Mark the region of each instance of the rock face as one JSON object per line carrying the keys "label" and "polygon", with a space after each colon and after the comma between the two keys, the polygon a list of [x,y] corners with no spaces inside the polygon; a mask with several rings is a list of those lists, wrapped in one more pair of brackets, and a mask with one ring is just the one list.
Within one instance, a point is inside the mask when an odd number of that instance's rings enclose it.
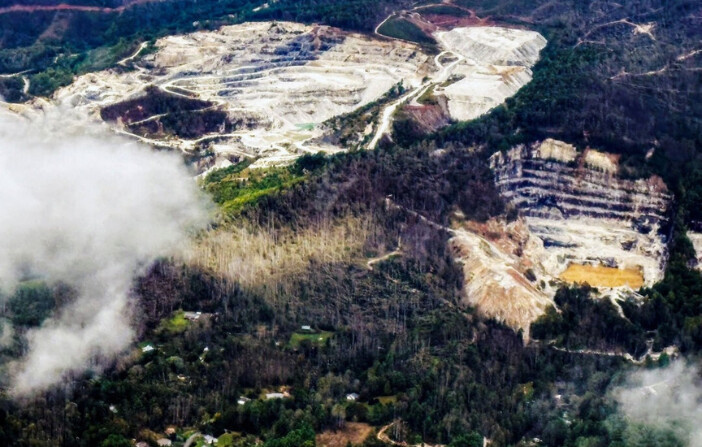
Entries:
{"label": "rock face", "polygon": [[466,59],[453,68],[452,74],[462,79],[443,88],[437,88],[435,93],[442,93],[447,96],[451,117],[457,120],[471,120],[487,112],[513,95],[532,79],[531,67],[538,61],[540,51],[544,48],[547,42],[545,38],[536,32],[498,27],[469,27],[437,32],[434,35],[444,48]]}
{"label": "rock face", "polygon": [[571,264],[591,265],[641,270],[644,284],[650,285],[662,278],[666,260],[666,238],[663,232],[666,226],[671,198],[662,180],[654,177],[635,181],[622,179],[617,176],[617,160],[615,156],[591,150],[578,154],[573,147],[560,142],[548,140],[530,147],[519,146],[504,154],[495,154],[491,160],[496,182],[506,200],[518,209],[525,218],[532,233],[543,241],[547,258],[542,261],[552,276],[558,276]]}
{"label": "rock face", "polygon": [[487,65],[510,66],[532,66],[538,61],[540,52],[545,46],[547,41],[539,32],[489,26],[455,28],[449,31],[441,31],[434,34],[445,48],[449,48],[453,51],[481,64]]}
{"label": "rock face", "polygon": [[666,234],[671,198],[660,178],[628,180],[619,177],[616,156],[589,149],[579,153],[572,145],[553,140],[546,140],[529,146],[518,146],[505,153],[496,153],[490,160],[497,186],[507,203],[518,210],[520,216],[515,222],[493,221],[481,226],[472,222],[452,239],[456,258],[463,263],[465,274],[465,300],[485,314],[523,331],[527,338],[529,325],[551,304],[556,288],[563,283],[587,283],[598,288],[604,295],[618,300],[624,291],[650,285],[662,279],[667,257]]}
{"label": "rock face", "polygon": [[702,233],[697,231],[688,231],[687,235],[693,245],[696,255],[696,261],[697,263],[695,267],[699,270],[702,270]]}

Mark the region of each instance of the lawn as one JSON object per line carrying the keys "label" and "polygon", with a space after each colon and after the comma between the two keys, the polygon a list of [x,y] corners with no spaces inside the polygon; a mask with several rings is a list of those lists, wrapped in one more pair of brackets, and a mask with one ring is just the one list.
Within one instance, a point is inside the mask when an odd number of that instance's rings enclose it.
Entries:
{"label": "lawn", "polygon": [[378,29],[378,33],[382,35],[417,43],[421,45],[435,45],[436,41],[415,24],[401,18],[393,18],[388,20]]}
{"label": "lawn", "polygon": [[306,340],[311,344],[315,345],[322,346],[332,337],[333,333],[326,331],[321,331],[319,332],[306,332],[304,333],[296,332],[292,334],[288,344],[288,346],[294,349],[299,348],[302,342]]}
{"label": "lawn", "polygon": [[382,405],[386,405],[393,404],[398,401],[397,400],[397,396],[395,395],[392,395],[388,396],[378,396],[377,399]]}
{"label": "lawn", "polygon": [[189,323],[187,319],[185,318],[185,314],[183,310],[178,310],[169,318],[162,320],[159,326],[159,330],[167,332],[171,334],[175,334],[183,332],[187,329]]}

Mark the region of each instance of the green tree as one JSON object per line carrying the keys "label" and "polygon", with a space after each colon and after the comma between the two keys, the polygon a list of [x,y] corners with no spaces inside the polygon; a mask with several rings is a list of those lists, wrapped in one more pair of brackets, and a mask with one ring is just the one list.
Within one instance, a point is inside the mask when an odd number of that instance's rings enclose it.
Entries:
{"label": "green tree", "polygon": [[102,447],[132,447],[132,443],[122,435],[115,434],[111,434],[99,445]]}
{"label": "green tree", "polygon": [[308,425],[304,425],[302,428],[293,430],[283,437],[269,440],[264,445],[264,447],[314,447],[316,446],[314,429]]}
{"label": "green tree", "polygon": [[471,433],[454,438],[449,444],[449,447],[482,447],[483,443],[483,437],[479,434],[475,432],[471,432]]}

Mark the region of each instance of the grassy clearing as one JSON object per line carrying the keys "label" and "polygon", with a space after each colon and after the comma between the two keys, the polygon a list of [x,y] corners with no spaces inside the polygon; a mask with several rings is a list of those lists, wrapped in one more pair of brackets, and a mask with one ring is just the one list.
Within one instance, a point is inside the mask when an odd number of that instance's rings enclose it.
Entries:
{"label": "grassy clearing", "polygon": [[176,334],[184,332],[187,328],[189,324],[188,320],[185,318],[185,314],[183,310],[178,310],[169,318],[162,321],[159,327],[159,331],[164,331],[171,334]]}
{"label": "grassy clearing", "polygon": [[341,430],[327,430],[321,433],[316,436],[316,445],[319,447],[347,447],[349,444],[354,445],[361,445],[373,431],[373,427],[366,423],[350,422],[346,422]]}
{"label": "grassy clearing", "polygon": [[420,45],[435,45],[436,41],[415,24],[401,18],[393,18],[388,20],[378,29],[378,33],[382,35],[407,41],[414,42]]}
{"label": "grassy clearing", "polygon": [[248,160],[234,166],[211,173],[206,177],[204,187],[212,195],[214,202],[220,205],[225,214],[234,214],[242,210],[245,206],[256,203],[260,198],[292,186],[304,179],[304,175],[286,167],[277,167],[266,169],[248,170],[249,161]]}
{"label": "grassy clearing", "polygon": [[291,187],[305,180],[310,174],[323,169],[327,161],[323,154],[301,156],[293,165],[284,167],[275,167],[264,169],[248,169],[253,160],[245,160],[233,166],[214,171],[206,176],[201,186],[210,193],[215,203],[219,204],[224,214],[229,216],[236,215],[247,206],[255,204],[263,197]]}
{"label": "grassy clearing", "polygon": [[321,346],[325,345],[327,341],[332,337],[333,333],[326,331],[322,331],[318,332],[306,332],[304,333],[296,332],[292,334],[288,344],[289,347],[295,349],[299,348],[302,343],[306,341],[313,345]]}
{"label": "grassy clearing", "polygon": [[397,402],[397,396],[395,395],[391,395],[389,396],[380,396],[376,398],[382,405],[386,405],[393,404]]}
{"label": "grassy clearing", "polygon": [[582,284],[586,283],[594,287],[615,287],[628,286],[635,290],[643,286],[644,282],[643,276],[640,270],[631,268],[627,269],[612,268],[599,265],[588,265],[570,264],[566,270],[559,276],[560,279],[567,282],[577,284]]}

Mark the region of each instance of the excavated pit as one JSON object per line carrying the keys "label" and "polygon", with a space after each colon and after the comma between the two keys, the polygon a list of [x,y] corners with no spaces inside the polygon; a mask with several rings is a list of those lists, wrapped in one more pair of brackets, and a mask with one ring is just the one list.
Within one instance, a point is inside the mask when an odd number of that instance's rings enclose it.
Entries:
{"label": "excavated pit", "polygon": [[[464,225],[467,236],[458,233],[451,241],[457,259],[463,262],[466,277],[464,295],[465,302],[476,307],[482,312],[524,332],[527,339],[530,324],[550,306],[556,290],[562,284],[587,284],[599,288],[601,296],[617,299],[643,286],[650,286],[662,279],[667,259],[667,234],[669,227],[671,196],[660,178],[629,180],[619,177],[616,156],[589,149],[579,152],[569,144],[551,139],[527,146],[518,146],[504,153],[496,153],[490,160],[496,185],[508,205],[517,209],[520,216],[516,222],[492,221],[486,226]],[[485,239],[490,245],[490,250],[475,241],[475,237]]]}
{"label": "excavated pit", "polygon": [[[399,82],[405,87],[405,96],[390,101],[404,100],[411,101],[429,88],[446,97],[450,118],[456,120],[475,118],[501,103],[531,79],[531,69],[546,41],[536,32],[496,27],[459,28],[435,33],[444,51],[438,56],[431,55],[412,43],[347,32],[327,26],[310,26],[287,22],[258,22],[223,27],[218,30],[164,37],[155,42],[155,51],[126,60],[119,67],[78,77],[73,84],[58,91],[51,105],[69,105],[85,112],[88,117],[105,120],[117,131],[157,147],[166,147],[182,151],[192,160],[202,153],[209,157],[200,168],[223,167],[243,157],[257,158],[253,168],[285,164],[306,153],[326,152],[332,153],[348,149],[323,136],[329,131],[322,123],[378,101]],[[391,104],[382,103],[374,122],[362,123],[363,134],[356,139],[376,140],[392,128],[385,120],[392,120]],[[432,128],[448,123],[445,117],[430,117]],[[179,103],[187,104],[186,110],[179,110]]]}
{"label": "excavated pit", "polygon": [[446,87],[434,89],[436,94],[444,94],[448,99],[448,105],[451,117],[456,120],[471,120],[483,115],[512,96],[532,79],[531,67],[538,61],[540,51],[546,46],[547,40],[537,32],[499,27],[477,27],[456,28],[449,31],[438,31],[434,35],[443,47],[464,58],[453,70],[452,75],[462,78]]}
{"label": "excavated pit", "polygon": [[[542,262],[551,275],[558,276],[571,264],[576,264],[640,270],[643,276],[643,284],[650,286],[662,278],[667,255],[665,230],[667,226],[671,197],[661,179],[656,177],[636,180],[626,180],[618,177],[617,157],[589,149],[579,154],[573,146],[552,140],[547,140],[537,145],[516,147],[505,154],[499,153],[492,157],[491,162],[497,185],[505,199],[520,211],[527,221],[530,231],[543,242],[546,255]],[[590,286],[611,287],[610,282],[598,284],[594,274]]]}
{"label": "excavated pit", "polygon": [[[166,146],[191,154],[208,148],[222,158],[257,157],[257,165],[284,164],[305,153],[334,152],[342,148],[321,144],[317,138],[321,132],[316,125],[334,116],[347,113],[378,99],[393,86],[402,81],[409,85],[416,84],[432,71],[431,58],[410,44],[378,39],[325,26],[310,26],[286,22],[259,22],[224,27],[219,30],[164,37],[156,42],[156,51],[132,62],[133,70],[113,69],[81,76],[71,85],[59,91],[54,99],[87,111],[93,117],[111,115],[104,113],[136,104],[141,108],[130,112],[140,120],[114,119],[109,120],[117,131],[131,135],[155,146]],[[201,107],[187,113],[202,115],[190,120],[176,116],[162,101],[155,104],[146,93],[147,89],[158,92],[159,98],[169,97],[169,102],[202,102]],[[194,130],[185,129],[191,123],[198,124]]]}

